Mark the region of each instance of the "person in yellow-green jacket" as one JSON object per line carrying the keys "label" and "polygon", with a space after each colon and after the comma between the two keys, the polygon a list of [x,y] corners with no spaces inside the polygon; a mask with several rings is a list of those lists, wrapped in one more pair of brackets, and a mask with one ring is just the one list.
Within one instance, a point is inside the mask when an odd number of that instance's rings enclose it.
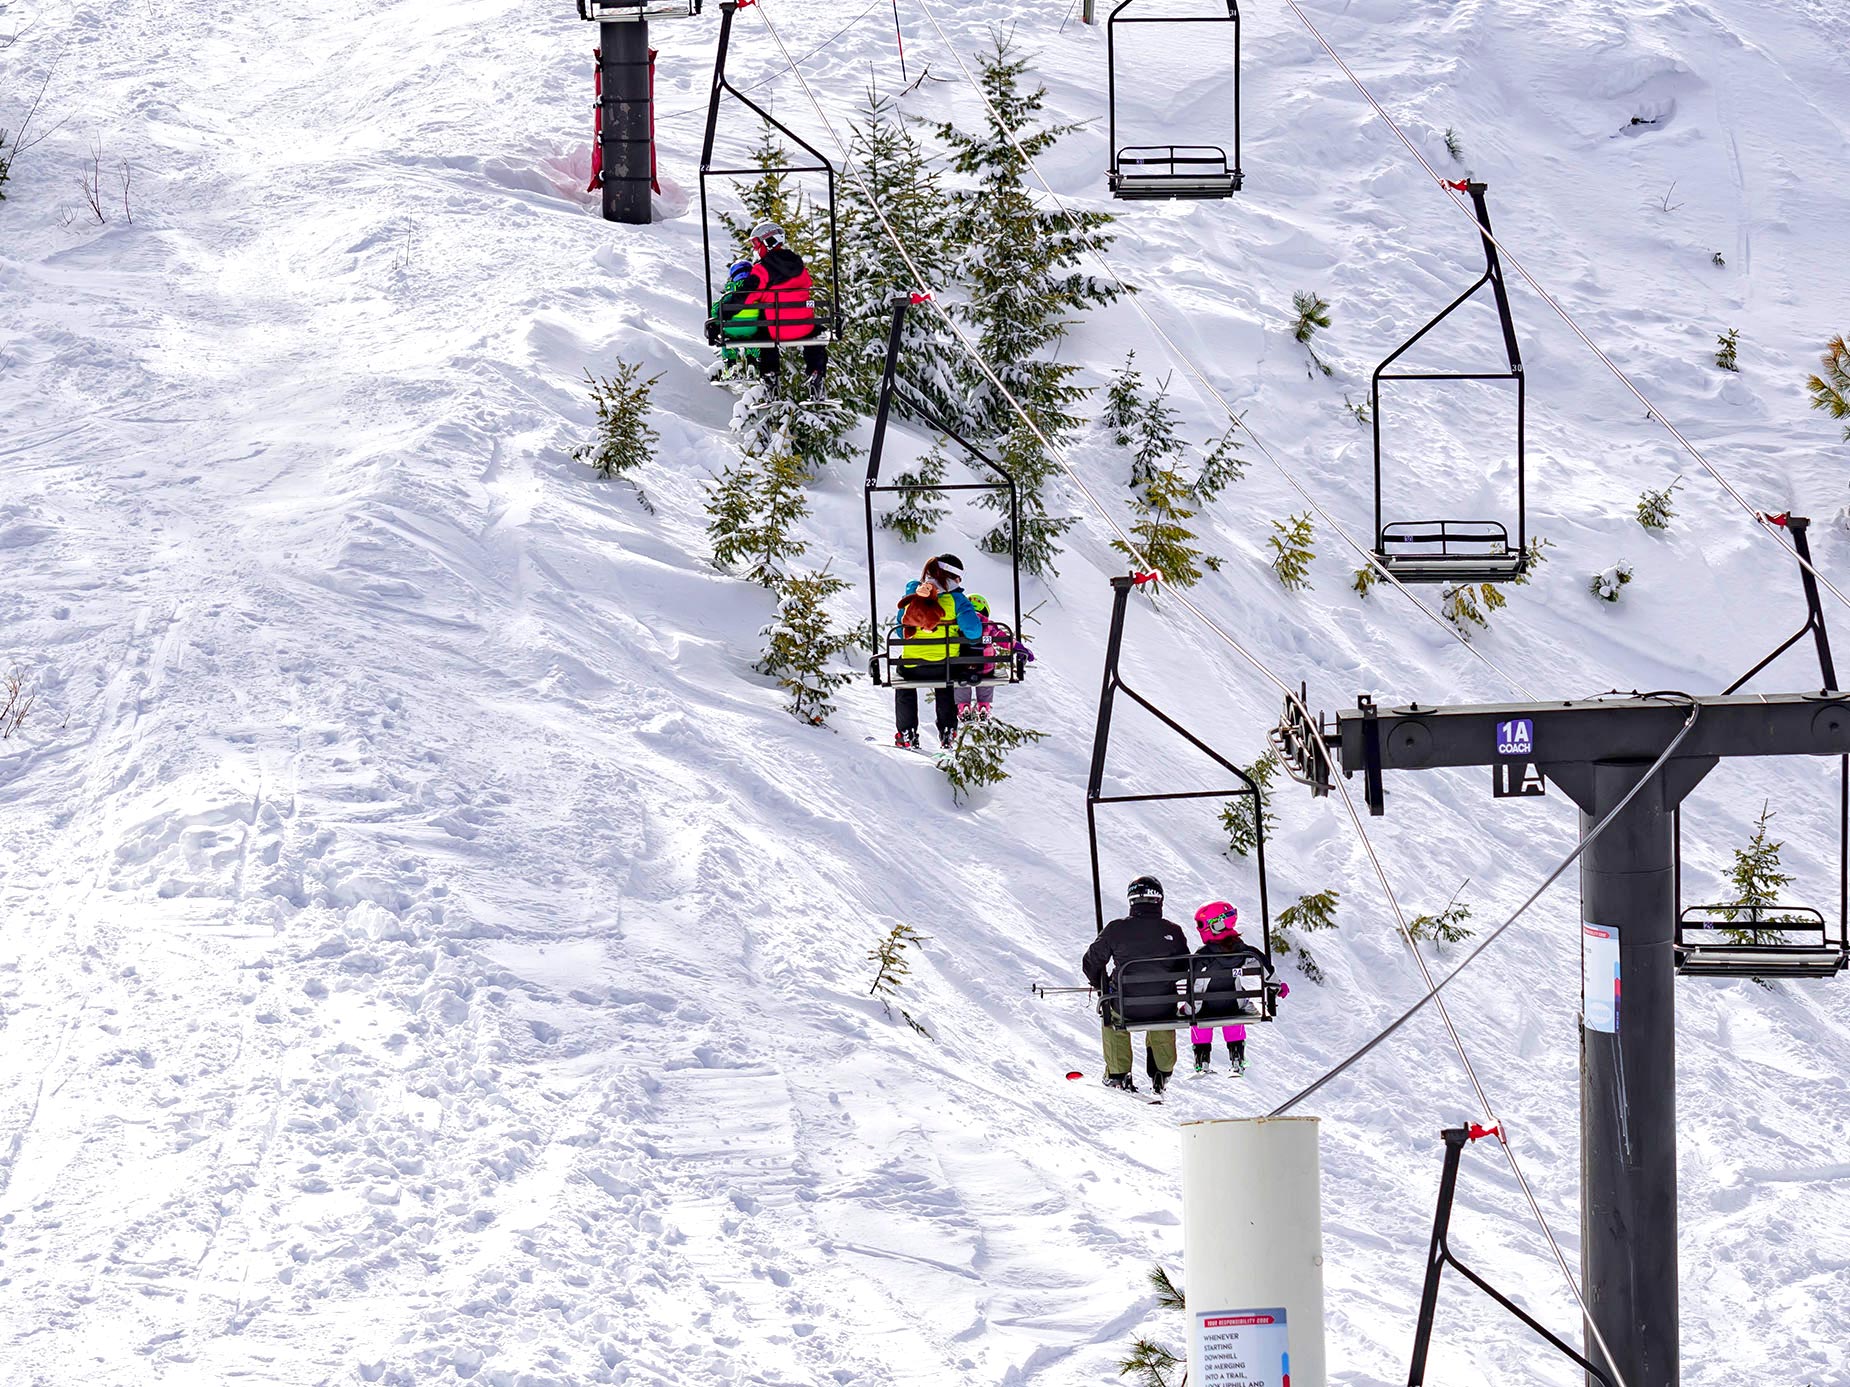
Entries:
{"label": "person in yellow-green jacket", "polygon": [[[920,579],[909,581],[900,599],[895,624],[905,637],[897,670],[900,678],[920,680],[942,677],[943,683],[934,690],[935,721],[941,747],[949,747],[955,738],[958,724],[954,687],[962,668],[951,663],[965,654],[965,642],[981,642],[982,618],[962,589],[963,563],[956,555],[944,554],[927,561]],[[895,691],[896,728],[895,745],[903,748],[919,746],[918,689],[898,687]]]}

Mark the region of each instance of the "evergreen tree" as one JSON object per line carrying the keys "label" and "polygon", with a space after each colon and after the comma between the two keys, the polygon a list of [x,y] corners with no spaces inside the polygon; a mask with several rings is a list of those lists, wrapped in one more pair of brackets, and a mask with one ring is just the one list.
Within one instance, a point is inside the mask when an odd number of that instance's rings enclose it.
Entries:
{"label": "evergreen tree", "polygon": [[1105,407],[1099,418],[1100,425],[1110,433],[1114,444],[1122,449],[1132,447],[1134,440],[1133,433],[1142,411],[1142,375],[1135,367],[1135,353],[1132,349],[1127,354],[1124,365],[1112,379],[1107,389]]}
{"label": "evergreen tree", "polygon": [[[950,284],[958,255],[948,197],[928,151],[895,101],[869,88],[866,106],[850,135],[850,156],[860,175],[842,184],[842,338],[831,359],[832,392],[864,416],[874,408],[890,320],[892,296],[916,289],[913,273],[887,233],[890,226],[928,286]],[[956,369],[957,345],[932,307],[917,306],[908,313],[898,357],[908,390],[938,414],[955,413],[959,390]]]}
{"label": "evergreen tree", "polygon": [[1443,589],[1441,595],[1441,614],[1462,634],[1469,637],[1471,625],[1485,630],[1488,626],[1488,614],[1507,606],[1507,599],[1498,587],[1491,583],[1472,584],[1466,583]]}
{"label": "evergreen tree", "polygon": [[[976,184],[954,193],[952,239],[962,255],[956,272],[967,296],[955,309],[1008,393],[1054,446],[1061,447],[1080,426],[1075,407],[1087,391],[1072,380],[1079,367],[1048,355],[1067,332],[1071,315],[1116,297],[1116,286],[1077,269],[1082,256],[1107,244],[1108,213],[1040,208],[1025,186],[1028,158],[1037,158],[1078,126],[1037,124],[1047,95],[1043,86],[1025,87],[1026,58],[1013,54],[1008,39],[998,35],[995,51],[979,60],[980,83],[996,113],[985,109],[983,127],[970,133],[944,122],[936,133],[950,150],[954,172]],[[1009,400],[971,362],[960,363],[964,423],[976,438],[1009,440],[1001,450],[1015,460],[1023,515],[1022,565],[1036,573],[1050,572],[1058,537],[1073,522],[1051,517],[1043,486],[1055,467],[1015,418]],[[983,544],[986,553],[1003,552],[1007,545],[992,531]],[[982,503],[1001,510],[1008,501],[991,494]]]}
{"label": "evergreen tree", "polygon": [[1313,339],[1318,330],[1330,327],[1332,322],[1329,302],[1315,291],[1294,291],[1293,306],[1296,315],[1293,330],[1294,339],[1304,345],[1314,366],[1326,376],[1333,375],[1333,370],[1318,353],[1313,343]]}
{"label": "evergreen tree", "polygon": [[858,634],[852,629],[832,626],[826,608],[827,600],[849,587],[849,583],[825,570],[788,577],[782,582],[776,618],[759,632],[766,642],[757,670],[776,679],[788,696],[787,709],[800,720],[815,726],[823,726],[834,710],[832,695],[850,680],[848,672],[829,668],[830,661],[855,646]]}
{"label": "evergreen tree", "polygon": [[1633,571],[1629,564],[1622,560],[1607,569],[1593,575],[1589,580],[1588,589],[1591,594],[1608,603],[1616,603],[1620,600],[1621,589],[1633,580]]}
{"label": "evergreen tree", "polygon": [[1178,468],[1171,464],[1150,475],[1131,501],[1138,518],[1130,528],[1136,547],[1114,538],[1111,545],[1129,558],[1141,554],[1143,560],[1162,576],[1149,586],[1153,596],[1158,587],[1190,588],[1201,580],[1203,567],[1218,569],[1220,559],[1200,552],[1195,545],[1195,533],[1184,524],[1197,513],[1188,503],[1193,494]]}
{"label": "evergreen tree", "polygon": [[[867,957],[877,964],[877,973],[868,995],[879,997],[890,1020],[892,1013],[892,1002],[909,976],[910,968],[907,950],[914,945],[923,943],[927,939],[908,923],[899,922],[894,924],[886,936]],[[930,1033],[902,1007],[900,1015],[914,1031],[931,1039]]]}
{"label": "evergreen tree", "polygon": [[1340,897],[1338,890],[1331,889],[1305,895],[1279,913],[1272,930],[1275,953],[1293,955],[1300,970],[1312,982],[1321,983],[1325,976],[1311,952],[1298,935],[1336,928],[1335,913]]}
{"label": "evergreen tree", "polygon": [[1131,480],[1133,486],[1145,485],[1160,471],[1174,471],[1185,449],[1177,435],[1180,414],[1168,403],[1170,377],[1157,384],[1156,392],[1145,401],[1135,420]]}
{"label": "evergreen tree", "polygon": [[1660,531],[1667,530],[1669,521],[1675,514],[1673,499],[1674,493],[1679,489],[1681,478],[1680,473],[1667,487],[1659,489],[1645,489],[1636,504],[1635,516],[1644,529]]}
{"label": "evergreen tree", "polygon": [[1781,853],[1784,843],[1770,838],[1768,823],[1772,815],[1764,801],[1763,810],[1756,823],[1754,834],[1745,848],[1736,849],[1730,879],[1735,899],[1723,912],[1730,921],[1745,918],[1749,923],[1746,927],[1725,929],[1720,932],[1732,943],[1752,945],[1779,942],[1780,930],[1757,927],[1785,920],[1785,916],[1771,909],[1778,901],[1780,890],[1794,879],[1781,868]]}
{"label": "evergreen tree", "polygon": [[1198,471],[1193,490],[1196,499],[1204,505],[1212,503],[1227,486],[1243,478],[1247,464],[1239,455],[1241,444],[1235,436],[1236,425],[1231,424],[1218,440],[1207,440],[1211,446]]}
{"label": "evergreen tree", "polygon": [[[1050,577],[1058,574],[1054,562],[1059,552],[1059,538],[1076,523],[1076,517],[1047,514],[1046,488],[1059,469],[1024,422],[1017,421],[1000,445],[998,463],[1014,477],[1019,497],[1019,532],[1017,548],[1022,569],[1036,576]],[[1010,552],[1007,496],[1000,492],[981,492],[978,503],[1003,513],[1004,517],[979,539],[978,546],[983,553],[1000,556]]]}
{"label": "evergreen tree", "polygon": [[[943,493],[936,490],[922,489],[899,492],[900,502],[893,510],[881,514],[878,519],[880,527],[894,532],[907,543],[915,543],[936,531],[950,512],[942,502]],[[895,485],[922,488],[936,488],[944,483],[947,461],[939,443],[933,446],[910,471],[900,473],[895,479]]]}
{"label": "evergreen tree", "polygon": [[1228,838],[1227,853],[1240,857],[1247,857],[1257,847],[1261,822],[1267,835],[1274,830],[1276,822],[1270,803],[1271,784],[1280,764],[1276,753],[1269,748],[1244,770],[1259,787],[1258,795],[1242,794],[1229,799],[1221,809],[1221,825]]}
{"label": "evergreen tree", "polygon": [[826,225],[801,184],[801,176],[786,171],[792,159],[773,128],[767,125],[751,157],[752,165],[763,172],[750,184],[733,184],[745,210],[742,217],[722,210],[718,218],[732,239],[732,259],[752,259],[751,230],[761,222],[773,222],[785,229],[787,245],[803,259],[820,289],[832,280]]}
{"label": "evergreen tree", "polygon": [[961,804],[977,789],[995,785],[1009,777],[1004,765],[1007,754],[1023,745],[1043,740],[1044,733],[1019,727],[994,716],[986,719],[969,719],[960,729],[951,751],[939,758],[938,764],[952,787],[954,804]]}
{"label": "evergreen tree", "polygon": [[809,482],[831,465],[852,457],[851,434],[855,420],[850,410],[835,401],[817,401],[810,399],[800,357],[794,349],[784,349],[784,369],[773,383],[754,378],[742,384],[730,423],[740,451],[759,453],[787,452],[799,462],[801,481]]}
{"label": "evergreen tree", "polygon": [[1738,372],[1738,349],[1740,333],[1738,329],[1732,328],[1717,336],[1717,348],[1715,356],[1715,365],[1720,369],[1731,372]]}
{"label": "evergreen tree", "polygon": [[1427,941],[1445,944],[1463,942],[1475,933],[1467,924],[1472,912],[1470,906],[1456,899],[1468,881],[1452,897],[1441,911],[1431,914],[1420,914],[1408,923],[1408,933],[1415,942]]}
{"label": "evergreen tree", "polygon": [[738,461],[724,470],[709,492],[707,533],[713,547],[713,562],[722,570],[746,564],[744,576],[767,587],[777,588],[785,579],[787,562],[807,551],[807,544],[793,535],[794,528],[807,513],[801,465],[791,453],[779,451],[765,455],[742,453]]}
{"label": "evergreen tree", "polygon": [[613,377],[601,378],[585,372],[599,420],[596,442],[573,449],[572,458],[592,465],[601,479],[624,479],[631,484],[645,510],[654,511],[641,487],[629,474],[637,468],[653,460],[659,435],[647,421],[651,389],[661,375],[639,380],[641,368],[636,362],[619,361]]}
{"label": "evergreen tree", "polygon": [[1313,539],[1313,525],[1310,513],[1306,512],[1272,523],[1274,534],[1267,539],[1273,551],[1271,564],[1282,585],[1289,590],[1309,588],[1309,567],[1315,556],[1311,546]]}
{"label": "evergreen tree", "polygon": [[[1811,395],[1811,407],[1826,410],[1831,418],[1839,420],[1850,419],[1850,347],[1841,333],[1830,340],[1821,358],[1822,373],[1808,378],[1807,387]],[[1844,439],[1850,442],[1850,424],[1845,424]]]}

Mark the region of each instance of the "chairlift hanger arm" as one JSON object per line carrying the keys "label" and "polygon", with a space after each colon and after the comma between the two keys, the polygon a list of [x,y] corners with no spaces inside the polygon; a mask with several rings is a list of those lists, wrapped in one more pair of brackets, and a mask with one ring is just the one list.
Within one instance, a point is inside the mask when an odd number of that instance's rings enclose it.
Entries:
{"label": "chairlift hanger arm", "polygon": [[1376,369],[1375,378],[1401,378],[1386,375],[1387,368],[1419,342],[1488,283],[1492,287],[1509,364],[1508,376],[1520,377],[1523,369],[1507,292],[1494,242],[1491,238],[1489,215],[1485,198],[1486,184],[1475,182],[1465,185],[1475,202],[1487,267],[1471,285],[1390,354]]}

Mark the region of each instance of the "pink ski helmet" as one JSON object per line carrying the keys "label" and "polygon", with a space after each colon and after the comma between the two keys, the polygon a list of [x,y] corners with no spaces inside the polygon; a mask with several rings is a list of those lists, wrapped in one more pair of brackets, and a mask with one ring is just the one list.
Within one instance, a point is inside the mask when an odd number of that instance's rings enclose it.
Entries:
{"label": "pink ski helmet", "polygon": [[1202,906],[1195,915],[1198,931],[1204,942],[1218,942],[1238,935],[1237,923],[1238,915],[1237,909],[1229,902],[1215,901]]}

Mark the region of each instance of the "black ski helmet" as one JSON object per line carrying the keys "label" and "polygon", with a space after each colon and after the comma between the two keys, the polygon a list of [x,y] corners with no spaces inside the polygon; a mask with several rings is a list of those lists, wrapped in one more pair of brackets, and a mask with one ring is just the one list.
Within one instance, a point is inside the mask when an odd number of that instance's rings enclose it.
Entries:
{"label": "black ski helmet", "polygon": [[1160,905],[1165,897],[1161,881],[1151,875],[1143,875],[1133,880],[1129,885],[1127,894],[1130,904],[1154,903]]}

